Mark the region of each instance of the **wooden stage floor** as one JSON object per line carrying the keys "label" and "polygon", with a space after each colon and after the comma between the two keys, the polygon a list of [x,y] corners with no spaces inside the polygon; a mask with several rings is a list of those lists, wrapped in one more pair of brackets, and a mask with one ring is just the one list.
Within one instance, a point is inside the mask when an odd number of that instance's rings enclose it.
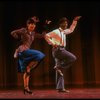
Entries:
{"label": "wooden stage floor", "polygon": [[33,95],[29,95],[29,94],[24,95],[22,90],[21,89],[15,90],[14,89],[12,90],[8,89],[10,90],[0,90],[0,99],[68,99],[66,98],[71,99],[100,99],[100,88],[76,88],[72,89],[69,89],[70,92],[68,93],[60,93],[58,92],[54,89],[35,89],[31,91],[33,91]]}

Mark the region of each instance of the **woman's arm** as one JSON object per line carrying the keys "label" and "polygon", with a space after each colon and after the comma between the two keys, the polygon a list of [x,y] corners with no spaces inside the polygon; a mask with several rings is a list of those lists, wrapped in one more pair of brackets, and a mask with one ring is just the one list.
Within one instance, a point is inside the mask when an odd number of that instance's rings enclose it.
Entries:
{"label": "woman's arm", "polygon": [[36,38],[40,38],[38,39],[43,38],[44,38],[44,37],[46,33],[41,33],[43,34],[37,33],[35,33],[34,37]]}
{"label": "woman's arm", "polygon": [[18,29],[11,32],[11,34],[14,38],[18,39],[21,34],[25,33],[26,29],[25,31],[25,28],[20,28],[22,29]]}

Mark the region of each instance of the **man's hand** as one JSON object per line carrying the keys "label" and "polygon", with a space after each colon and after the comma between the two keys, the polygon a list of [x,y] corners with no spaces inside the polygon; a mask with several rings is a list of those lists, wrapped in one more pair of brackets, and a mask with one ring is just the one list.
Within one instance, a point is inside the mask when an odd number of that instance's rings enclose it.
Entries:
{"label": "man's hand", "polygon": [[53,47],[56,48],[58,46],[55,44],[53,44]]}
{"label": "man's hand", "polygon": [[45,23],[47,24],[49,24],[53,21],[49,20],[46,20]]}
{"label": "man's hand", "polygon": [[82,16],[76,16],[74,19],[74,21],[78,21]]}

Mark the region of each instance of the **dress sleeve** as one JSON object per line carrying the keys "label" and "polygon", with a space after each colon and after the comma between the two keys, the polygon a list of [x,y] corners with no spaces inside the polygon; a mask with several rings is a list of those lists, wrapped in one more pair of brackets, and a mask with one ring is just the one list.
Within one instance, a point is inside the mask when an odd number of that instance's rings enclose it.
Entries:
{"label": "dress sleeve", "polygon": [[11,32],[11,34],[14,38],[18,39],[20,36],[21,35],[24,33],[25,33],[26,29],[25,28],[22,28],[15,30]]}

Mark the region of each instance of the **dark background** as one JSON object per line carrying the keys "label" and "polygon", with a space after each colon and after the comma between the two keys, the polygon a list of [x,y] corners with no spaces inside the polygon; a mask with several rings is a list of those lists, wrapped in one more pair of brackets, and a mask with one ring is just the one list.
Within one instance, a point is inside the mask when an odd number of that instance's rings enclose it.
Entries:
{"label": "dark background", "polygon": [[[64,71],[65,83],[66,87],[96,87],[100,85],[100,24],[99,26],[100,20],[100,2],[96,1],[0,1],[0,87],[3,88],[17,88],[23,85],[22,76],[21,74],[17,73],[16,66],[16,61],[13,57],[13,54],[15,49],[17,45],[17,40],[14,39],[10,34],[10,32],[16,29],[23,27],[25,27],[27,19],[35,15],[39,17],[41,22],[40,21],[41,25],[36,30],[40,32],[41,35],[42,29],[42,25],[46,18],[52,20],[53,24],[51,29],[53,29],[55,26],[59,18],[63,17],[63,16],[68,18],[69,19],[69,23],[70,25],[72,21],[75,16],[79,15],[83,16],[82,17],[78,23],[77,26],[74,31],[71,35],[67,36],[67,45],[66,49],[67,49],[71,52],[77,56],[77,61],[68,69]],[[51,54],[51,46],[47,44],[47,42],[43,39],[36,39],[33,44],[32,48],[39,50],[46,54],[46,56],[44,60],[32,73],[30,81],[31,86],[35,88],[40,86],[45,87],[50,87],[55,86],[55,72],[53,68],[54,66],[54,61]]]}

